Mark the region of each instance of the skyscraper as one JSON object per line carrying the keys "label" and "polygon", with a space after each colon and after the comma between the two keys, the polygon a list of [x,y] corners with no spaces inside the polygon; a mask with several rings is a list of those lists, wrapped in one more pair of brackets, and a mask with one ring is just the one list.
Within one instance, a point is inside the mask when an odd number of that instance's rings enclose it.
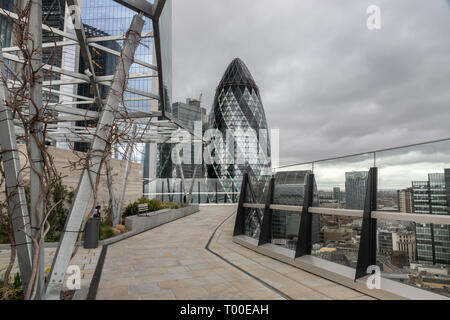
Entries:
{"label": "skyscraper", "polygon": [[[65,19],[64,15],[66,5],[64,0],[42,0],[42,23],[55,29],[64,30]],[[61,68],[62,64],[62,46],[52,46],[42,48],[42,63]],[[0,15],[0,35],[2,47],[6,47],[13,46],[13,31],[12,33],[13,24],[8,21],[8,17]],[[27,0],[0,0],[0,8],[13,12],[17,8],[22,8],[27,4]],[[43,43],[50,43],[64,40],[62,36],[48,31],[44,29],[42,32],[42,39]],[[54,93],[50,94],[48,90],[43,90],[43,99],[44,103],[48,102],[55,103],[59,101],[59,95]],[[44,80],[59,80],[62,76],[56,72],[52,72],[50,73],[44,73]],[[53,85],[51,89],[56,91],[60,89],[60,86]]]}
{"label": "skyscraper", "polygon": [[407,213],[412,213],[413,211],[413,191],[410,187],[406,189],[397,191],[398,201],[398,207],[400,212]]}
{"label": "skyscraper", "polygon": [[346,209],[363,210],[364,206],[366,190],[366,185],[368,176],[368,172],[364,171],[362,172],[349,172],[345,173],[346,180],[345,181],[346,205]]}
{"label": "skyscraper", "polygon": [[339,187],[334,187],[333,190],[333,200],[338,201],[336,202],[341,203],[343,199],[342,200],[342,195],[341,191]]}
{"label": "skyscraper", "polygon": [[[91,47],[90,49],[94,68],[97,76],[103,76],[113,74],[115,70],[119,57]],[[84,29],[86,36],[91,37],[109,36],[110,34],[91,26],[84,24]],[[94,94],[90,84],[79,84],[77,90],[79,96],[89,97],[93,98]],[[88,142],[74,142],[74,148],[76,151],[87,152],[90,145]],[[118,51],[121,50],[120,45],[115,41],[107,41],[103,42],[99,42],[99,44],[111,49]],[[77,121],[75,126],[96,127],[97,121],[95,120],[87,120],[83,121]],[[88,105],[78,105],[77,108],[88,109],[91,111],[98,111],[98,108],[96,104]],[[100,86],[101,99],[106,99],[109,87],[104,86]],[[83,73],[87,68],[82,58],[80,59],[78,72]]]}
{"label": "skyscraper", "polygon": [[[12,26],[8,21],[9,17],[2,15],[0,15],[0,39],[2,48],[3,48],[11,46],[12,36]],[[0,0],[0,8],[10,11],[12,11],[14,7],[14,1],[8,0]]]}
{"label": "skyscraper", "polygon": [[[416,223],[417,258],[419,262],[426,263],[450,265],[450,227],[443,225]],[[445,183],[445,177],[444,173],[434,173],[428,175],[428,181],[412,181],[413,197],[413,208],[415,214],[433,214],[448,215],[447,196],[448,188]]]}
{"label": "skyscraper", "polygon": [[[271,163],[270,158],[270,146],[268,130],[265,114],[258,87],[255,82],[249,70],[241,59],[237,58],[230,63],[217,88],[212,111],[210,117],[210,128],[217,129],[222,133],[225,147],[214,145],[214,153],[221,159],[221,163],[216,163],[208,166],[208,177],[213,178],[225,178],[233,180],[234,184],[240,187],[243,175],[247,171],[250,176],[259,177],[270,174]],[[243,133],[253,129],[257,139],[250,137]],[[227,130],[232,132],[233,136],[227,136]],[[245,161],[242,160],[241,156],[245,156]]]}
{"label": "skyscraper", "polygon": [[[191,99],[187,98],[185,103],[177,102],[172,105],[172,112],[173,118],[179,120],[183,124],[194,131],[196,123],[203,131],[203,127],[207,120],[206,109],[201,107],[201,100]],[[195,156],[194,152],[201,152],[201,147],[196,149],[194,143],[191,146],[190,164],[182,164],[185,179],[193,178],[194,172],[195,170],[195,177],[199,178],[203,177],[203,165],[200,163],[195,164]],[[173,178],[177,178],[181,177],[180,168],[179,166],[174,166],[174,171],[176,174]]]}

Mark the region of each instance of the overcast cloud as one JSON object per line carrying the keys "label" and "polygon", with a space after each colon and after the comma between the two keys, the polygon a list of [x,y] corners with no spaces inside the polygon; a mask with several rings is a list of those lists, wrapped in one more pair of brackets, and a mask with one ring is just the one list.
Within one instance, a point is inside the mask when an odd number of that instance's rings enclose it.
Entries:
{"label": "overcast cloud", "polygon": [[[174,101],[183,101],[188,97],[197,97],[203,92],[203,106],[210,110],[216,88],[226,68],[233,58],[240,57],[247,65],[260,89],[269,127],[280,129],[280,164],[290,164],[449,137],[450,101],[450,1],[446,0],[369,0],[278,0],[173,0],[174,70]],[[369,31],[366,26],[367,7],[373,4],[381,6],[382,26],[381,31]]]}

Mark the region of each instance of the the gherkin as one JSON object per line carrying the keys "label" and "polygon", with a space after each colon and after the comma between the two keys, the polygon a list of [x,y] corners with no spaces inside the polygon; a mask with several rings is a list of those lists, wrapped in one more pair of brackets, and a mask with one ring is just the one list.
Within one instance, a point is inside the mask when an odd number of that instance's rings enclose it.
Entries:
{"label": "the gherkin", "polygon": [[[249,70],[241,59],[235,58],[230,64],[226,70],[217,88],[210,120],[210,128],[220,130],[223,135],[223,141],[227,144],[227,130],[234,132],[234,147],[218,148],[217,152],[221,159],[227,159],[221,164],[216,164],[208,166],[208,177],[213,178],[218,178],[224,181],[233,181],[236,188],[240,188],[243,175],[248,172],[253,181],[267,178],[270,173],[270,145],[268,127],[264,110],[259,90]],[[257,135],[258,143],[252,142],[247,136],[240,133],[252,128]],[[245,154],[246,161],[238,160],[239,152]],[[229,185],[224,182],[222,187],[226,192]],[[260,135],[262,129],[264,135]]]}

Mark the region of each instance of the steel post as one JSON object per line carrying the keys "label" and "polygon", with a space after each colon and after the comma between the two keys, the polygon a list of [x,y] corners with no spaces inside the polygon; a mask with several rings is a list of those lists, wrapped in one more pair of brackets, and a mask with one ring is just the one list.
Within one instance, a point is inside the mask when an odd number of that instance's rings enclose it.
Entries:
{"label": "steel post", "polygon": [[371,168],[367,179],[366,194],[364,208],[362,227],[356,270],[355,277],[355,281],[367,275],[367,271],[370,266],[376,266],[376,244],[377,220],[372,218],[372,211],[376,211],[377,207],[377,168]]}
{"label": "steel post", "polygon": [[237,236],[245,234],[245,223],[246,213],[247,211],[245,207],[244,208],[244,204],[246,201],[247,189],[249,181],[249,177],[248,173],[245,173],[243,177],[239,200],[234,229],[233,236]]}
{"label": "steel post", "polygon": [[116,200],[114,190],[114,186],[113,182],[111,164],[110,165],[111,156],[107,156],[109,157],[105,160],[105,165],[107,181],[108,188],[110,201],[110,208],[112,212],[113,220],[113,226],[115,226],[119,223],[115,224],[114,224],[116,220],[118,220],[117,216],[119,216],[116,204]]}
{"label": "steel post", "polygon": [[29,105],[31,118],[36,116],[38,121],[34,122],[30,130],[30,147],[31,157],[30,161],[32,165],[30,169],[30,213],[32,233],[36,241],[42,241],[42,245],[33,244],[33,257],[35,251],[39,250],[39,257],[37,261],[37,276],[36,299],[44,299],[45,283],[44,248],[44,239],[41,239],[43,233],[44,223],[44,204],[43,199],[41,199],[43,188],[41,177],[44,173],[43,157],[41,148],[45,148],[45,142],[43,136],[43,126],[39,119],[41,117],[43,97],[42,99],[43,72],[41,68],[42,64],[42,0],[31,0],[29,24],[29,28],[32,40],[29,40],[29,47],[36,50],[31,57],[31,64],[33,72],[35,73],[30,81],[29,93],[30,97]]}
{"label": "steel post", "polygon": [[136,136],[137,129],[137,125],[133,127],[132,139],[128,144],[125,152],[126,156],[126,163],[125,170],[123,175],[121,191],[118,205],[117,214],[117,215],[114,220],[114,226],[118,225],[125,195],[128,178],[131,165],[131,159],[133,152],[134,140]]}
{"label": "steel post", "polygon": [[274,195],[275,179],[273,176],[270,180],[269,185],[264,212],[261,229],[258,245],[259,246],[266,244],[271,242],[272,234],[272,218],[273,210],[269,207],[273,202]]}
{"label": "steel post", "polygon": [[314,174],[311,173],[307,175],[305,187],[304,197],[304,201],[301,216],[297,243],[295,257],[296,258],[306,255],[310,255],[312,248],[312,215],[309,211],[309,207],[311,207],[313,203],[314,185]]}

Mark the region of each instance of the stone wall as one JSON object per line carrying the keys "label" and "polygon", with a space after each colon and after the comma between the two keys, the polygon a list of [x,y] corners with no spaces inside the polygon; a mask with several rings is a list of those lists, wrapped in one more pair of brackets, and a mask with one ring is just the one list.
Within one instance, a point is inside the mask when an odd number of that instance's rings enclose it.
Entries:
{"label": "stone wall", "polygon": [[[63,177],[63,184],[71,189],[75,190],[78,184],[81,173],[81,170],[73,171],[70,170],[70,163],[79,160],[72,150],[61,149],[53,147],[49,147],[50,153],[54,158],[54,161],[58,171]],[[143,172],[143,166],[140,164],[132,163],[130,170],[124,201],[124,206],[135,201],[142,196]],[[111,159],[111,166],[115,196],[118,203],[124,171],[126,162],[121,160]],[[98,197],[98,204],[105,208],[109,205],[109,193],[107,185],[106,174],[104,166],[101,173],[101,179],[99,184]],[[19,145],[21,166],[26,165],[24,153],[26,152],[25,145]],[[29,182],[29,168],[23,171],[23,175],[25,182]],[[5,195],[2,189],[1,197],[4,199]],[[91,199],[90,204],[91,206],[93,198]]]}

